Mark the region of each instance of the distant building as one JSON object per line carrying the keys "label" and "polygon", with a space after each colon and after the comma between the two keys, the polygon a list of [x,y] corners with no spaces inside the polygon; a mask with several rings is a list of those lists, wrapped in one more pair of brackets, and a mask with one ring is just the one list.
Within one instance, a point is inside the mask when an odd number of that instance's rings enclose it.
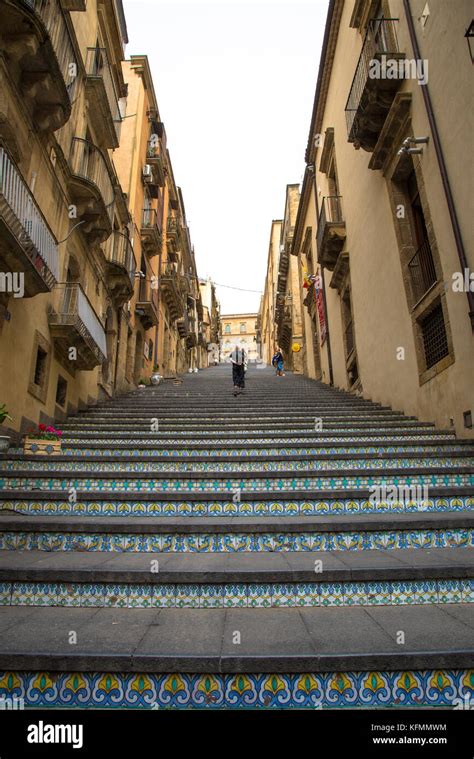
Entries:
{"label": "distant building", "polygon": [[220,358],[221,362],[226,360],[233,349],[237,346],[243,348],[247,353],[248,360],[254,361],[259,358],[259,354],[257,344],[257,314],[246,314],[229,314],[221,316],[220,351]]}

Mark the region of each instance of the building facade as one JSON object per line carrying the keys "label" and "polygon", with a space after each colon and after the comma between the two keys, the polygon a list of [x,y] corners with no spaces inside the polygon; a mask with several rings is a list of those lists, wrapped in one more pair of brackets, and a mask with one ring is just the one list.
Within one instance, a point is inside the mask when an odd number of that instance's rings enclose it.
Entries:
{"label": "building facade", "polygon": [[[291,252],[308,287],[299,291],[303,306],[303,368],[306,375],[362,395],[467,437],[473,436],[472,413],[474,406],[474,301],[471,203],[473,178],[465,171],[466,150],[472,143],[472,118],[465,112],[473,66],[464,35],[473,14],[469,3],[459,0],[454,14],[442,0],[381,0],[332,0],[329,9],[306,155],[306,166]],[[465,113],[466,118],[453,121],[452,113]]]}
{"label": "building facade", "polygon": [[204,366],[212,366],[219,363],[220,336],[220,305],[217,298],[215,284],[209,279],[200,279],[199,284],[203,309],[203,336],[204,334],[202,361]]}
{"label": "building facade", "polygon": [[235,347],[243,348],[247,353],[248,360],[255,361],[259,358],[259,354],[257,346],[257,314],[226,314],[228,315],[221,315],[220,354],[220,361],[226,361],[229,355]]}
{"label": "building facade", "polygon": [[[79,2],[1,0],[0,111],[0,404],[5,403],[12,418],[8,429],[17,434],[41,422],[51,424],[92,404],[135,387],[139,379],[148,377],[156,366],[167,377],[198,363],[199,314],[197,274],[181,197],[174,183],[164,130],[146,57],[137,55],[125,62],[127,32],[121,0]],[[178,227],[179,248],[172,253]],[[172,264],[177,270],[171,274],[164,268]],[[172,335],[166,344],[166,329]]]}

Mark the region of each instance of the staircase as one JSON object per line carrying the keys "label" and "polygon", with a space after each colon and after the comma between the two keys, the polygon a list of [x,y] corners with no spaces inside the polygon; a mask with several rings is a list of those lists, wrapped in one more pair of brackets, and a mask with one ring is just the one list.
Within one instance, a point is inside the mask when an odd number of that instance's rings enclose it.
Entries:
{"label": "staircase", "polygon": [[272,369],[249,368],[246,393],[234,399],[228,365],[186,376],[179,387],[167,382],[97,406],[64,423],[62,456],[25,456],[17,449],[0,458],[0,697],[23,699],[26,707],[171,708],[288,708],[457,706],[474,698],[474,533],[474,443],[389,409],[298,376],[276,377]]}

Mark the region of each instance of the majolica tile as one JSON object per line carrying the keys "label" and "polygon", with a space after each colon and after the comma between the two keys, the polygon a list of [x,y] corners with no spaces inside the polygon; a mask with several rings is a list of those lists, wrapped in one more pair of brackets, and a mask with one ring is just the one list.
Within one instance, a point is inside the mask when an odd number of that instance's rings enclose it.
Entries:
{"label": "majolica tile", "polygon": [[6,583],[1,582],[0,585],[0,606],[8,605],[7,606],[11,605],[12,588],[13,584],[8,582]]}
{"label": "majolica tile", "polygon": [[129,586],[126,584],[108,584],[105,586],[104,599],[104,604],[106,607],[127,608],[128,606]]}
{"label": "majolica tile", "polygon": [[461,584],[456,580],[438,580],[438,599],[439,603],[460,603],[462,600],[462,591]]}
{"label": "majolica tile", "polygon": [[57,588],[57,597],[56,601],[58,606],[67,607],[78,607],[82,606],[82,593],[83,583],[58,583]]}
{"label": "majolica tile", "polygon": [[105,606],[105,586],[97,583],[87,583],[82,585],[81,596],[81,605],[85,607],[101,607]]}
{"label": "majolica tile", "polygon": [[176,584],[168,584],[157,584],[153,586],[153,594],[152,603],[153,607],[166,608],[172,608],[176,606]]}
{"label": "majolica tile", "polygon": [[319,587],[320,599],[320,606],[342,606],[344,603],[343,584],[339,583],[320,583]]}
{"label": "majolica tile", "polygon": [[391,600],[391,587],[389,582],[380,582],[372,583],[366,583],[367,597],[367,605],[389,605]]}
{"label": "majolica tile", "polygon": [[391,603],[394,605],[411,605],[417,603],[417,593],[418,583],[410,582],[397,582],[395,581],[390,583],[391,587]]}
{"label": "majolica tile", "polygon": [[248,596],[247,585],[243,584],[224,584],[224,607],[248,607]]}
{"label": "majolica tile", "polygon": [[462,603],[474,603],[474,579],[464,579],[459,581],[461,587],[462,597]]}
{"label": "majolica tile", "polygon": [[295,590],[295,606],[320,606],[320,583],[297,583]]}
{"label": "majolica tile", "polygon": [[272,607],[272,586],[269,584],[248,584],[248,607]]}
{"label": "majolica tile", "polygon": [[204,584],[200,585],[199,594],[199,608],[222,608],[224,605],[224,587],[220,585],[208,585]]}
{"label": "majolica tile", "polygon": [[273,607],[291,607],[296,605],[296,584],[274,584],[271,593]]}
{"label": "majolica tile", "polygon": [[176,585],[176,590],[175,594],[176,602],[176,607],[180,608],[185,607],[199,608],[199,585],[195,584],[190,584],[188,585]]}
{"label": "majolica tile", "polygon": [[11,605],[16,606],[35,605],[36,583],[20,583],[13,583],[11,599]]}
{"label": "majolica tile", "polygon": [[418,582],[415,592],[416,604],[429,604],[438,603],[438,582],[434,580],[424,580]]}
{"label": "majolica tile", "polygon": [[343,588],[344,600],[344,605],[351,606],[367,605],[367,591],[365,583],[361,582],[356,582],[352,583],[345,583]]}

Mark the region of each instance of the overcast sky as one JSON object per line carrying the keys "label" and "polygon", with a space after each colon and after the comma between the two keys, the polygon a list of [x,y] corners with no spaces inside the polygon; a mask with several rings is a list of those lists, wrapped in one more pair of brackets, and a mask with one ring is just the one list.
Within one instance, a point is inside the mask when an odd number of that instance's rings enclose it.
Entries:
{"label": "overcast sky", "polygon": [[[283,216],[286,185],[301,181],[328,0],[302,2],[225,0],[204,3],[200,1],[124,0],[129,40],[125,54],[146,54],[149,58],[162,120],[165,124],[176,182],[182,189],[192,239],[195,249],[199,276],[210,277],[218,284],[263,291],[271,221]],[[217,287],[222,313],[258,311],[260,294]]]}

